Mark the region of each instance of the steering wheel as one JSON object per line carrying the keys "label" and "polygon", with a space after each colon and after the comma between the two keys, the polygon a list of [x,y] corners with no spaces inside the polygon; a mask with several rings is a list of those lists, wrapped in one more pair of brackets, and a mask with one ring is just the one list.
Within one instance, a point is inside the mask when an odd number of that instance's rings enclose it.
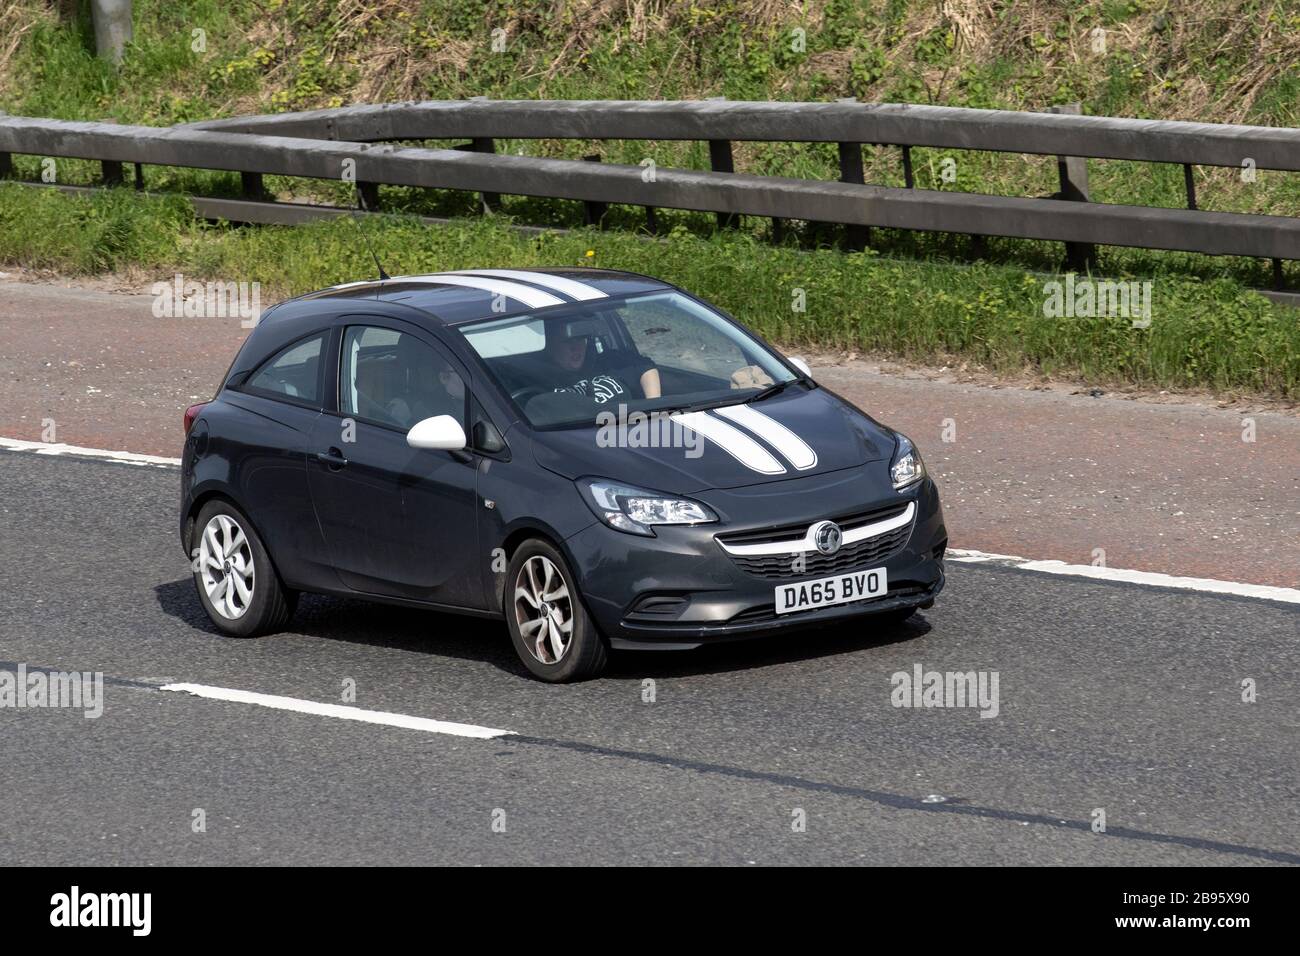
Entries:
{"label": "steering wheel", "polygon": [[526,386],[516,390],[511,393],[511,399],[522,407],[527,401],[546,392],[544,388],[533,386]]}

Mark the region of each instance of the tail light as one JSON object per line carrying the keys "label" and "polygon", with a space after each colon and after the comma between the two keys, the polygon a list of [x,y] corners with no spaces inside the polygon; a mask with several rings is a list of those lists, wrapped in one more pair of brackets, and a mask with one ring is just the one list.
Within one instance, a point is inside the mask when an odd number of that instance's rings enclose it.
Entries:
{"label": "tail light", "polygon": [[184,431],[187,436],[197,417],[210,402],[202,402],[188,407],[184,412],[183,421]]}

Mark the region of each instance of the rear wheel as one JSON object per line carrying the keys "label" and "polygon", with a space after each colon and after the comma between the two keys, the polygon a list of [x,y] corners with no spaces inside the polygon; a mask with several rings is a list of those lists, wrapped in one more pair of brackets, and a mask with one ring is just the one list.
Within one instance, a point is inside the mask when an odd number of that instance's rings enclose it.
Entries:
{"label": "rear wheel", "polygon": [[227,501],[213,500],[203,506],[194,524],[197,536],[194,540],[194,579],[201,602],[214,624],[226,634],[239,637],[250,637],[279,630],[289,621],[296,604],[296,593],[284,588],[263,544],[246,516]]}
{"label": "rear wheel", "polygon": [[517,549],[507,570],[507,585],[503,603],[508,627],[517,653],[527,668],[537,677],[547,682],[572,682],[594,677],[602,671],[607,661],[607,650],[604,640],[586,611],[567,563],[557,549],[541,539],[529,539]]}

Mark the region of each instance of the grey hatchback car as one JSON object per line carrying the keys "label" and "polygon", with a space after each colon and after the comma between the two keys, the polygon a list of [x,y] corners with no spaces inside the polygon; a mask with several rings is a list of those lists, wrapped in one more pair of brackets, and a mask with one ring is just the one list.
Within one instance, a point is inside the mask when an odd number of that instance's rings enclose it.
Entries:
{"label": "grey hatchback car", "polygon": [[623,272],[562,268],[538,270],[486,269],[355,282],[292,299],[269,309],[238,353],[214,400],[186,409],[179,531],[202,605],[221,632],[247,637],[285,627],[301,592],[337,594],[504,620],[520,659],[532,674],[546,681],[571,681],[599,674],[611,648],[674,649],[857,618],[883,626],[931,605],[943,586],[947,537],[938,492],[913,443],[815,382],[806,364],[784,356],[722,311],[664,281]]}

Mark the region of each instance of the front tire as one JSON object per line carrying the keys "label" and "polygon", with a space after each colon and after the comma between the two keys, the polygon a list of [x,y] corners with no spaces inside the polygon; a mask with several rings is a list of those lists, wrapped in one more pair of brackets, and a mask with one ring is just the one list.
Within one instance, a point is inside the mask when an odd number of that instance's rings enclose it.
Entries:
{"label": "front tire", "polygon": [[222,500],[211,500],[201,509],[195,523],[193,575],[199,598],[213,623],[225,634],[237,637],[252,637],[281,630],[293,615],[297,594],[284,588],[263,543],[247,517],[230,503]]}
{"label": "front tire", "polygon": [[541,539],[529,539],[516,550],[508,566],[503,608],[513,643],[519,657],[532,674],[544,681],[557,683],[578,681],[597,676],[607,663],[607,646],[584,607],[572,573],[560,551]]}

